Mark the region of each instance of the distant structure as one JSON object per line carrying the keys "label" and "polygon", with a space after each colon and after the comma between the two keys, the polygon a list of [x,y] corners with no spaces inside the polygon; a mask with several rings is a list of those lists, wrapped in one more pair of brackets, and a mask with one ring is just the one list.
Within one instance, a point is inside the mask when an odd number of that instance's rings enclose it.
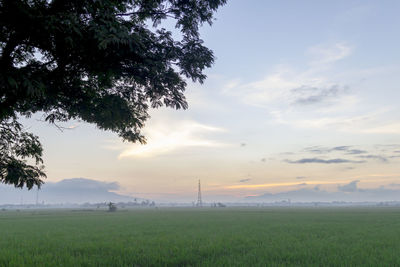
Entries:
{"label": "distant structure", "polygon": [[202,203],[203,204],[202,202],[201,191],[201,186],[200,181],[199,179],[198,186],[198,198],[196,206],[201,207],[202,207]]}
{"label": "distant structure", "polygon": [[117,209],[116,205],[114,204],[116,203],[109,202],[108,205],[109,209],[107,210],[110,212],[115,212]]}

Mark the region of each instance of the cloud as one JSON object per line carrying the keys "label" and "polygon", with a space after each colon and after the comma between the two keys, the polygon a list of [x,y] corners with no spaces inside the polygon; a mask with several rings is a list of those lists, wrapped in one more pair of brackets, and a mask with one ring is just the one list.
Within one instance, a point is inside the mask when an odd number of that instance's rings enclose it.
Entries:
{"label": "cloud", "polygon": [[362,189],[358,187],[358,180],[349,183],[341,187],[341,190],[335,191],[326,191],[317,186],[313,188],[302,188],[284,192],[274,193],[265,193],[254,196],[247,197],[246,199],[252,201],[273,202],[291,199],[292,202],[331,202],[335,201],[340,202],[344,201],[349,202],[359,202],[370,201],[374,202],[389,201],[400,201],[400,189],[388,189],[382,186],[376,188],[366,189]]}
{"label": "cloud", "polygon": [[348,151],[350,148],[350,146],[336,146],[338,147],[334,147],[330,150],[344,151]]}
{"label": "cloud", "polygon": [[145,129],[146,133],[145,134],[147,138],[147,144],[143,145],[133,144],[125,146],[119,156],[119,158],[136,157],[152,157],[167,153],[169,153],[179,149],[190,147],[218,147],[227,146],[227,144],[219,142],[207,137],[207,135],[224,132],[224,129],[203,124],[193,121],[167,121],[165,122],[151,125]]}
{"label": "cloud", "polygon": [[388,162],[388,159],[386,157],[378,155],[362,155],[358,156],[358,158],[369,159],[375,159],[382,162]]}
{"label": "cloud", "polygon": [[[326,130],[364,134],[400,134],[400,124],[398,119],[394,114],[398,113],[398,108],[393,101],[382,103],[376,100],[375,92],[380,88],[374,88],[375,84],[366,84],[363,80],[366,76],[375,82],[381,80],[384,74],[381,67],[372,69],[358,69],[352,70],[340,68],[335,64],[350,57],[354,50],[354,46],[344,41],[340,41],[328,44],[319,44],[308,48],[306,54],[310,57],[299,65],[295,64],[277,65],[273,68],[261,79],[241,83],[235,80],[235,82],[227,83],[225,93],[235,97],[245,104],[264,109],[269,113],[267,119],[274,123],[286,125],[295,128]],[[384,89],[389,95],[395,96],[392,89]]]}
{"label": "cloud", "polygon": [[261,162],[265,163],[267,161],[266,158],[262,158],[261,161]]}
{"label": "cloud", "polygon": [[342,151],[346,153],[347,154],[352,154],[352,155],[356,154],[360,154],[369,153],[366,150],[354,149],[350,146],[337,146],[339,147],[335,147],[330,150],[333,151]]}
{"label": "cloud", "polygon": [[367,151],[358,149],[353,149],[352,146],[338,146],[329,148],[316,146],[311,146],[313,147],[308,147],[304,149],[304,151],[312,153],[321,154],[325,154],[333,152],[343,152],[346,154],[351,154],[351,155],[368,153]]}
{"label": "cloud", "polygon": [[294,160],[286,160],[284,161],[293,164],[306,164],[311,163],[328,164],[332,164],[351,163],[363,163],[366,161],[357,161],[339,158],[324,160],[326,159],[316,158],[302,158],[304,159]]}
{"label": "cloud", "polygon": [[65,179],[55,183],[46,183],[47,187],[55,189],[55,188],[63,190],[100,190],[105,191],[114,190],[118,190],[120,189],[120,185],[116,182],[105,182],[91,179],[81,178],[73,178],[69,179]]}
{"label": "cloud", "polygon": [[[300,182],[283,182],[279,183],[271,183],[257,184],[233,185],[225,186],[224,189],[253,189],[270,188],[281,187],[294,186],[298,186]],[[341,181],[308,181],[303,183],[303,184],[307,183],[307,185],[318,185],[323,184],[327,185],[332,184],[336,184]]]}
{"label": "cloud", "polygon": [[397,121],[388,121],[386,122],[378,122],[380,125],[364,129],[362,130],[366,133],[375,134],[399,134],[400,132],[400,123]]}
{"label": "cloud", "polygon": [[250,178],[245,178],[247,179],[243,179],[239,180],[240,183],[244,183],[249,181],[252,179]]}
{"label": "cloud", "polygon": [[357,183],[361,182],[359,180],[355,180],[347,184],[343,185],[342,186],[338,185],[338,190],[344,192],[353,192],[357,191],[358,187],[357,189]]}
{"label": "cloud", "polygon": [[353,107],[357,106],[364,107],[364,110],[349,110],[345,107],[335,106],[337,110],[327,113],[320,113],[324,116],[318,115],[314,116],[313,114],[307,113],[308,118],[298,118],[295,120],[288,118],[288,114],[283,112],[279,113],[278,121],[283,124],[290,124],[297,127],[302,128],[329,129],[345,132],[364,134],[400,134],[400,124],[397,118],[393,118],[395,108],[393,106],[371,109],[366,110],[367,104],[352,104]]}
{"label": "cloud", "polygon": [[305,179],[307,177],[303,176],[297,176],[296,179]]}
{"label": "cloud", "polygon": [[[385,153],[383,149],[379,149],[379,145],[375,145],[371,148],[365,149],[360,149],[353,146],[345,145],[341,146],[326,147],[320,146],[310,146],[303,149],[297,154],[304,155],[301,159],[297,160],[285,159],[284,161],[294,164],[319,163],[325,164],[346,163],[363,163],[369,160],[375,160],[384,163],[390,162],[388,159],[393,158],[398,156],[393,155],[391,151]],[[330,155],[331,158],[335,155],[334,159],[328,159],[324,158],[314,157],[313,154],[318,155]],[[350,158],[336,157],[338,153],[345,156],[353,156]],[[382,155],[372,154],[374,152],[380,153]]]}
{"label": "cloud", "polygon": [[73,178],[69,179],[65,179],[58,182],[46,182],[39,191],[35,190],[17,190],[13,187],[8,185],[0,185],[0,193],[2,197],[0,203],[20,203],[22,198],[24,203],[35,203],[37,195],[40,203],[83,203],[88,202],[92,203],[107,202],[109,201],[116,202],[134,201],[134,198],[130,196],[124,195],[114,192],[121,190],[120,185],[116,182],[106,182],[92,179],[82,178]]}
{"label": "cloud", "polygon": [[291,90],[294,100],[294,104],[305,105],[309,105],[323,102],[330,99],[330,98],[334,98],[338,96],[342,90],[339,86],[340,85],[330,85],[329,87],[323,88],[311,87],[303,86]]}
{"label": "cloud", "polygon": [[[270,114],[275,118],[276,122],[293,126],[293,127],[311,129],[309,128],[320,129],[325,129],[346,132],[368,134],[389,134],[400,133],[400,124],[398,125],[387,121],[388,109],[383,109],[375,110],[371,112],[363,111],[361,115],[353,115],[354,111],[350,111],[348,106],[339,104],[335,104],[333,109],[329,111],[321,109],[316,114],[316,110],[299,113],[295,113],[290,110],[276,110]],[[349,104],[350,106],[357,106],[356,103]],[[299,117],[300,114],[303,117]]]}
{"label": "cloud", "polygon": [[226,90],[227,93],[240,97],[246,104],[263,107],[272,106],[276,103],[287,106],[313,105],[323,103],[329,105],[342,101],[342,95],[348,92],[348,87],[337,83],[331,82],[324,78],[308,77],[309,74],[303,73],[298,73],[280,66],[278,70],[268,75],[262,80],[238,86],[237,88]]}
{"label": "cloud", "polygon": [[[321,103],[325,105],[344,103],[343,95],[348,92],[348,87],[331,79],[329,75],[325,73],[328,63],[333,63],[350,55],[352,49],[346,44],[342,42],[329,45],[322,45],[314,46],[308,49],[309,55],[311,55],[312,59],[305,70],[299,71],[290,66],[280,65],[276,66],[274,70],[269,73],[262,79],[247,83],[240,83],[236,80],[226,83],[223,91],[228,94],[233,95],[238,97],[247,104],[256,106],[267,107],[268,109],[276,103],[282,108],[283,106],[302,105],[313,105]],[[322,69],[321,64],[324,66]]]}
{"label": "cloud", "polygon": [[307,147],[303,149],[305,151],[310,153],[323,154],[331,152],[331,149],[327,148],[325,148],[317,146],[310,146],[312,147]]}
{"label": "cloud", "polygon": [[353,50],[352,47],[344,42],[341,42],[330,45],[323,45],[321,44],[310,47],[307,52],[313,57],[313,60],[311,61],[311,65],[317,66],[329,64],[343,59],[349,56]]}
{"label": "cloud", "polygon": [[354,149],[349,150],[345,151],[348,153],[346,154],[363,154],[368,152],[364,150]]}
{"label": "cloud", "polygon": [[400,144],[377,144],[376,143],[375,148],[381,151],[385,152],[389,151],[395,153],[400,153],[400,150],[397,150],[400,148]]}

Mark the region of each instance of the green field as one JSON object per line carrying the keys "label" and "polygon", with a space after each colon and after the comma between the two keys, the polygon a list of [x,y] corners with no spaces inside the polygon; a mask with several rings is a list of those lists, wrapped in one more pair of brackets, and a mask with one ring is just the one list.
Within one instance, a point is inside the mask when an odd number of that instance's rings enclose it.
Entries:
{"label": "green field", "polygon": [[165,209],[134,210],[111,213],[100,211],[0,211],[0,266],[217,266],[376,266],[400,266],[400,208],[238,208],[204,209]]}

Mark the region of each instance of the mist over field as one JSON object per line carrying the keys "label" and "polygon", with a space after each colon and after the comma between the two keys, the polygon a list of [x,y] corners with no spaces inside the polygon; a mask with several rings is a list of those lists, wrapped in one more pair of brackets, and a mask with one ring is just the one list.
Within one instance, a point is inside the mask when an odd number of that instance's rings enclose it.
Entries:
{"label": "mist over field", "polygon": [[[117,182],[103,182],[92,179],[80,178],[63,179],[58,182],[50,182],[45,184],[39,191],[35,190],[15,189],[6,185],[0,185],[0,204],[36,204],[36,200],[40,204],[73,204],[92,203],[115,202],[130,202],[143,200],[143,198],[118,193],[124,190]],[[357,180],[347,184],[339,185],[335,191],[327,191],[317,186],[310,186],[305,183],[300,183],[297,185],[298,189],[275,193],[266,192],[255,196],[238,197],[226,195],[214,195],[204,187],[202,192],[204,202],[212,203],[216,202],[239,203],[271,203],[283,201],[300,202],[375,202],[400,201],[400,185],[394,184],[386,188],[382,186],[378,188],[367,189],[359,188]],[[154,199],[165,204],[169,202],[174,203],[191,203],[196,201],[197,193],[194,189],[192,195],[185,198],[171,197],[164,199]]]}

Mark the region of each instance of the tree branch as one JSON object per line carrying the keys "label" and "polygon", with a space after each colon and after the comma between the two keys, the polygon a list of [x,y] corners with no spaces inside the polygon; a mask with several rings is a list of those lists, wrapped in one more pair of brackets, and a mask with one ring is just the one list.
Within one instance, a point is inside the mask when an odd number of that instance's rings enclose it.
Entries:
{"label": "tree branch", "polygon": [[163,11],[147,12],[141,11],[125,13],[118,13],[114,15],[119,16],[125,16],[138,15],[142,14],[151,15],[165,15],[167,17],[171,18],[176,19],[176,17],[172,15],[168,14],[172,11],[172,9],[168,9],[168,10]]}
{"label": "tree branch", "polygon": [[12,66],[12,60],[11,53],[14,51],[18,44],[18,42],[15,34],[10,37],[2,51],[1,59],[0,59],[2,67],[7,68],[11,66]]}

